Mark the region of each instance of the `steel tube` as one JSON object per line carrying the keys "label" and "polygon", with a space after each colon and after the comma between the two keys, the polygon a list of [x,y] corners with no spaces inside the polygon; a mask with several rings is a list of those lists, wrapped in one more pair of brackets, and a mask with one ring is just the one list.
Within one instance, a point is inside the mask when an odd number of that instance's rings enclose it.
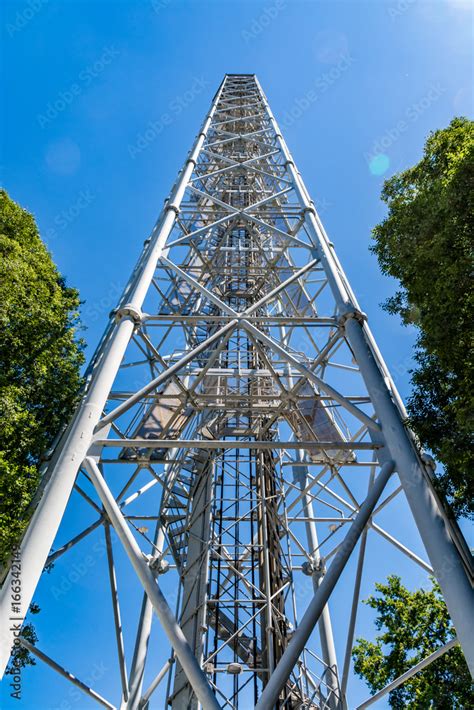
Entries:
{"label": "steel tube", "polygon": [[61,556],[75,545],[96,529],[104,522],[102,517],[101,517],[73,538],[49,555],[46,561],[46,564],[49,565],[53,563]]}
{"label": "steel tube", "polygon": [[241,315],[247,317],[251,316],[253,312],[259,309],[263,305],[269,302],[284,289],[302,276],[317,264],[318,259],[313,259],[291,276],[261,298],[244,311]]}
{"label": "steel tube", "polygon": [[[129,679],[129,697],[127,710],[136,710],[140,705],[140,698],[142,691],[147,656],[152,624],[153,611],[153,607],[149,598],[146,592],[144,592],[142,602],[133,657]],[[161,523],[159,520],[155,529],[154,544],[152,554],[156,555],[161,554],[165,543],[165,537]]]}
{"label": "steel tube", "polygon": [[122,701],[127,702],[129,695],[129,691],[126,666],[126,662],[119,600],[117,583],[110,529],[110,525],[107,521],[104,525],[106,544],[110,588],[114,619],[115,630],[117,650],[122,688]]}
{"label": "steel tube", "polygon": [[341,682],[341,692],[346,708],[347,706],[346,694],[348,677],[350,668],[351,658],[357,613],[359,604],[360,591],[367,538],[367,529],[365,529],[362,534],[356,572],[350,618],[349,621],[346,648],[345,652]]}
{"label": "steel tube", "polygon": [[[329,605],[325,604],[318,623],[323,661],[327,667],[327,671],[325,675],[325,681],[331,692],[328,701],[328,705],[331,710],[337,710],[340,706],[340,696],[337,660],[330,614]],[[305,523],[309,553],[313,560],[316,569],[312,575],[313,586],[316,593],[324,576],[323,570],[319,570],[321,559],[319,548],[319,543],[316,526],[314,519],[314,512],[312,499],[308,492],[304,492],[307,480],[307,469],[293,468],[293,479],[297,480],[302,491],[302,510]]]}
{"label": "steel tube", "polygon": [[34,645],[29,642],[20,636],[21,645],[31,653],[47,664],[59,674],[65,678],[87,695],[103,706],[112,710],[116,710],[114,705],[110,703],[79,679],[56,662]]}
{"label": "steel tube", "polygon": [[[193,440],[179,440],[179,448],[222,449],[230,448],[255,449],[280,449],[323,450],[327,448],[338,450],[371,450],[380,448],[380,445],[367,442],[322,442],[303,440],[305,441],[273,441],[263,440],[245,441],[220,439],[193,439]],[[177,440],[173,439],[138,439],[106,439],[97,441],[101,446],[115,448],[129,447],[134,448],[176,448]]]}
{"label": "steel tube", "polygon": [[360,410],[330,385],[317,376],[308,368],[282,346],[270,337],[257,328],[250,321],[242,320],[241,325],[258,340],[262,342],[277,353],[297,370],[315,384],[319,388],[328,394],[355,417],[362,421],[370,430],[378,430],[379,428],[376,422],[366,414]]}
{"label": "steel tube", "polygon": [[450,641],[411,668],[392,682],[387,685],[387,686],[357,707],[357,710],[364,710],[382,698],[388,693],[401,685],[407,680],[416,674],[424,668],[453,648],[460,642],[455,638]]}
{"label": "steel tube", "polygon": [[142,399],[146,395],[160,386],[164,383],[198,355],[204,351],[212,344],[234,328],[238,320],[233,320],[221,328],[195,348],[187,353],[177,362],[164,371],[142,388],[136,392],[124,402],[118,406],[107,415],[101,419],[96,427],[96,432],[100,431]]}
{"label": "steel tube", "polygon": [[[431,566],[427,564],[424,560],[417,555],[378,525],[372,521],[369,522],[370,527],[382,537],[392,544],[410,559],[424,569],[429,575],[433,575],[433,570]],[[374,511],[374,516],[376,515],[377,511]]]}
{"label": "steel tube", "polygon": [[[367,542],[368,526],[362,533],[360,543],[354,586],[350,617],[348,625],[348,629],[342,675],[341,680],[341,692],[343,699],[345,710],[348,708],[346,695],[347,683],[351,660],[351,655],[355,630],[359,601],[362,576]],[[371,469],[369,480],[369,488],[373,483],[375,472],[375,464]]]}
{"label": "steel tube", "polygon": [[168,660],[156,676],[140,700],[138,708],[145,708],[151,697],[153,693],[163,680],[170,669],[172,664],[171,660]]}
{"label": "steel tube", "polygon": [[397,410],[370,349],[364,338],[362,325],[351,317],[346,324],[346,330],[375,408],[383,425],[383,432],[391,455],[396,461],[397,471],[436,577],[440,585],[472,675],[474,672],[474,594],[460,557],[438,508],[435,498]]}

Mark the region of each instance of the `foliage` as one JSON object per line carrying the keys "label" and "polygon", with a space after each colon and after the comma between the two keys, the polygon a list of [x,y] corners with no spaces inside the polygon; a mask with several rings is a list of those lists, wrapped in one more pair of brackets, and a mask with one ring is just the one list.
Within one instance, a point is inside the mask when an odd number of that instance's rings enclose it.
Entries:
{"label": "foliage", "polygon": [[471,285],[473,264],[472,234],[474,194],[472,188],[474,177],[474,122],[464,118],[454,118],[448,128],[431,133],[426,143],[423,157],[419,164],[385,181],[382,198],[388,206],[388,216],[373,232],[375,243],[372,248],[378,258],[382,271],[398,279],[401,287],[385,304],[387,311],[400,314],[405,324],[413,323],[419,328],[415,355],[416,367],[412,379],[413,393],[408,403],[410,423],[424,447],[429,448],[444,466],[444,471],[437,474],[437,487],[447,498],[456,515],[470,515],[474,512],[473,480],[473,404],[471,390],[474,362],[471,331],[473,292]]}
{"label": "foliage", "polygon": [[3,563],[7,560],[14,544],[21,536],[25,523],[25,513],[36,491],[39,481],[39,473],[36,466],[21,466],[6,458],[5,452],[0,452],[0,510],[0,547]]}
{"label": "foliage", "polygon": [[[456,636],[437,583],[433,581],[432,589],[427,591],[422,589],[411,592],[403,586],[399,576],[389,576],[386,584],[375,584],[379,596],[371,596],[364,602],[377,612],[376,627],[381,632],[373,643],[359,638],[353,650],[354,668],[356,673],[365,679],[373,693],[380,690],[407,670]],[[460,647],[456,646],[389,694],[389,701],[392,708],[434,708],[444,709],[474,707],[474,693],[471,686],[471,677]]]}
{"label": "foliage", "polygon": [[5,563],[26,525],[28,508],[39,483],[39,467],[42,457],[51,445],[63,421],[69,416],[76,400],[80,384],[79,368],[83,361],[83,344],[77,337],[79,299],[77,291],[66,286],[40,236],[33,216],[10,199],[3,189],[0,193],[0,501],[0,562]]}

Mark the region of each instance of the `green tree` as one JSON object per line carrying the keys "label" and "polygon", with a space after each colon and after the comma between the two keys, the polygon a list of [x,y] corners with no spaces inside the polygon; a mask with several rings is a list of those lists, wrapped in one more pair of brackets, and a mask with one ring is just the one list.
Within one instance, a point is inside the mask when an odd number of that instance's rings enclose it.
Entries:
{"label": "green tree", "polygon": [[83,361],[83,342],[77,338],[79,298],[77,291],[66,286],[38,232],[33,216],[10,199],[6,191],[0,190],[0,562],[6,564],[14,546],[26,526],[31,501],[39,484],[39,468],[42,457],[51,445],[63,422],[70,414],[76,401],[80,385],[80,367]]}
{"label": "green tree", "polygon": [[[399,576],[389,576],[386,584],[375,584],[379,596],[371,596],[364,602],[377,612],[376,627],[382,633],[372,642],[359,638],[352,652],[355,672],[366,680],[373,694],[456,636],[438,585],[433,579],[432,589],[411,592],[403,586]],[[389,694],[389,703],[392,708],[436,708],[443,710],[474,707],[474,695],[471,684],[471,677],[460,647],[456,646]]]}
{"label": "green tree", "polygon": [[474,409],[471,389],[474,362],[472,340],[473,291],[471,286],[473,266],[473,240],[474,122],[464,118],[454,118],[448,128],[431,133],[426,143],[422,160],[415,166],[386,180],[381,196],[388,206],[388,216],[373,231],[375,243],[372,247],[383,272],[398,279],[401,288],[384,305],[389,312],[399,314],[405,324],[413,323],[419,328],[415,354],[416,368],[412,374],[413,393],[408,402],[409,422],[423,446],[430,449],[445,469],[437,474],[436,483],[439,491],[448,499],[455,515],[472,515],[474,509],[473,442],[472,438]]}

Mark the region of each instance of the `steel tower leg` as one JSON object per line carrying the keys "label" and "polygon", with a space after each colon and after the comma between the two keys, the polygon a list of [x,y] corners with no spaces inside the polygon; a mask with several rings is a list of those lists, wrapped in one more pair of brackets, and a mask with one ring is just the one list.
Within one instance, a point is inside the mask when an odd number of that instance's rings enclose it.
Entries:
{"label": "steel tower leg", "polygon": [[[156,265],[175,222],[183,196],[212,120],[219,95],[219,91],[197,138],[183,171],[174,188],[162,216],[153,231],[141,261],[141,267],[129,287],[129,303],[116,315],[117,324],[98,363],[89,387],[72,422],[54,468],[48,475],[47,484],[22,541],[19,552],[22,563],[22,584],[21,617],[26,614],[58,529],[80,466],[86,455],[113,383],[136,324],[141,316],[141,306],[152,281]],[[4,622],[10,618],[10,590],[13,579],[10,572],[2,587],[0,597],[0,617]],[[0,674],[5,670],[14,640],[14,631],[10,630],[1,637]],[[4,629],[11,625],[7,622]]]}
{"label": "steel tower leg", "polygon": [[384,376],[385,365],[380,362],[373,345],[374,340],[366,321],[350,291],[346,286],[347,280],[335,256],[302,180],[298,172],[266,99],[264,99],[268,116],[275,129],[277,141],[285,157],[295,190],[305,210],[305,220],[308,231],[318,252],[338,308],[342,323],[382,426],[383,434],[393,459],[411,509],[458,634],[459,639],[472,674],[474,674],[474,636],[471,624],[466,624],[466,619],[473,619],[474,599],[473,590],[445,520],[441,514],[426,473],[401,418],[401,414],[396,405],[397,394],[390,390]]}

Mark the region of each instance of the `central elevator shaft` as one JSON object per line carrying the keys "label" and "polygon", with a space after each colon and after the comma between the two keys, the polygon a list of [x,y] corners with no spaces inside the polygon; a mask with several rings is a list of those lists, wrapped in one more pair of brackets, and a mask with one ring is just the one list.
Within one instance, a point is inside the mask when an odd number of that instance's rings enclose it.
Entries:
{"label": "central elevator shaft", "polygon": [[[180,615],[182,628],[198,659],[213,657],[206,666],[215,684],[219,673],[228,673],[232,686],[231,695],[239,696],[242,666],[252,670],[252,702],[258,702],[258,678],[264,684],[287,646],[287,626],[283,588],[285,569],[280,545],[281,533],[278,520],[278,501],[277,460],[272,452],[238,448],[216,452],[207,458],[193,485],[187,513],[188,547],[182,577],[183,591]],[[217,439],[271,440],[276,433],[266,410],[273,388],[265,369],[264,353],[246,334],[236,332],[217,356],[215,366],[223,372],[202,385],[221,413],[206,425],[206,432]],[[222,299],[237,311],[244,311],[258,301],[264,291],[261,276],[265,268],[253,247],[255,237],[245,227],[237,225],[229,233],[223,233],[219,253],[225,255],[215,266],[222,279]],[[198,707],[179,663],[176,670],[172,699],[173,709]],[[244,182],[236,182],[232,204],[247,201]],[[248,619],[253,619],[242,634],[238,631]],[[220,651],[223,642],[229,643]],[[206,337],[213,331],[209,327]]]}
{"label": "central elevator shaft", "polygon": [[[189,643],[215,686],[225,687],[226,696],[236,703],[245,686],[250,705],[257,702],[260,690],[266,683],[286,647],[289,623],[285,615],[285,581],[289,576],[281,544],[282,533],[278,519],[279,500],[278,459],[272,451],[236,448],[212,452],[194,480],[186,516],[188,539],[187,555],[181,574],[183,588],[180,621]],[[271,416],[274,385],[269,371],[270,355],[245,332],[237,329],[218,351],[207,352],[204,359],[212,358],[215,375],[206,375],[201,387],[215,415],[210,421],[202,422],[201,435],[223,440],[270,441],[276,436],[276,423]],[[270,245],[267,258],[262,250],[262,236],[257,226],[253,229],[246,220],[235,219],[230,227],[221,228],[200,259],[213,259],[214,289],[217,282],[221,300],[240,314],[253,307],[268,292],[266,259],[272,258]],[[248,207],[271,190],[266,188],[265,176],[235,167],[215,179],[212,192],[219,199],[237,210]],[[248,102],[259,97],[249,89],[249,80],[236,79],[229,81],[220,101],[226,105],[226,93],[232,96],[232,107],[227,109],[226,132],[239,135],[251,132],[256,118],[249,117]],[[197,701],[178,663],[170,701],[173,709],[197,708]],[[241,163],[252,157],[252,144],[242,136],[215,148],[221,157]],[[215,328],[210,321],[201,335],[208,338]],[[267,307],[256,306],[255,315],[267,316]],[[209,316],[222,315],[217,307],[210,307]],[[288,701],[283,707],[293,707]]]}

